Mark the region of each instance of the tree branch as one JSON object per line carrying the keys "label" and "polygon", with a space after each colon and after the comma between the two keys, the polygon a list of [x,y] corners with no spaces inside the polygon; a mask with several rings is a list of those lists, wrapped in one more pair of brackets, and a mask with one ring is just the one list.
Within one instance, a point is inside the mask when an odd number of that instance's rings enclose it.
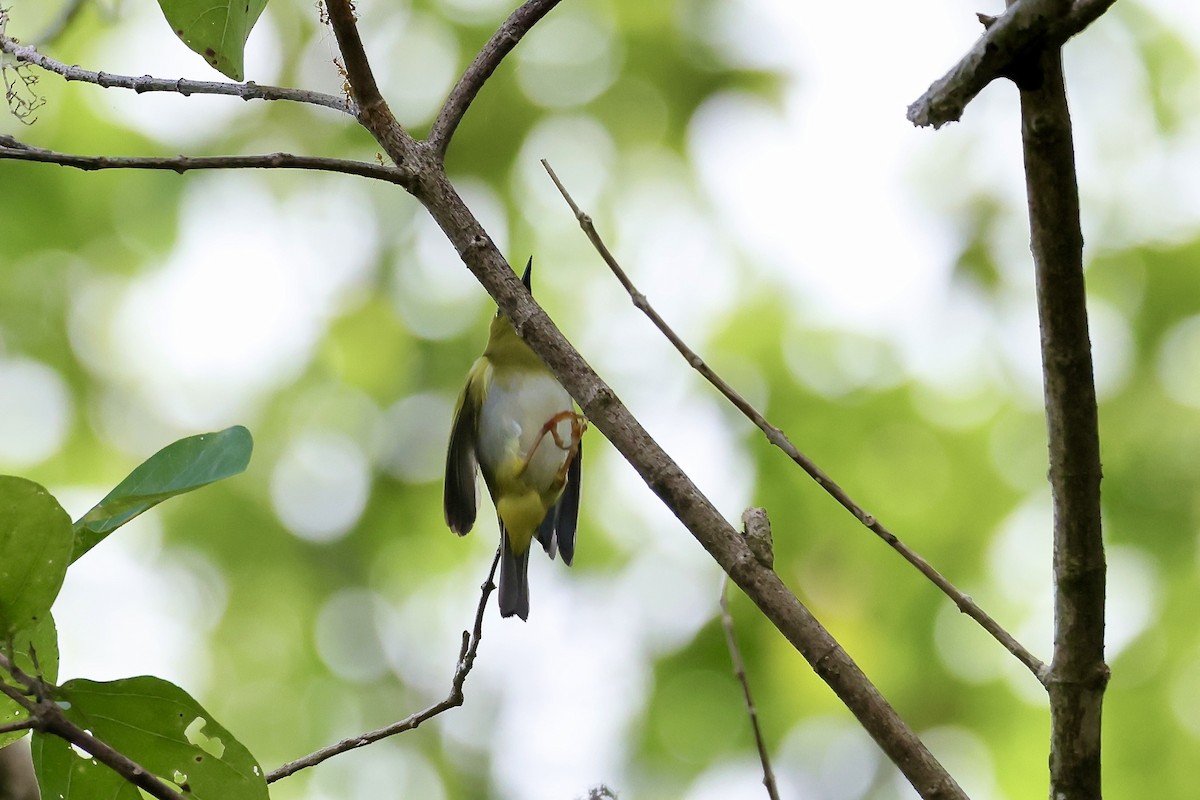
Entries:
{"label": "tree branch", "polygon": [[153,92],[168,92],[188,96],[194,94],[222,95],[238,97],[244,100],[284,100],[324,107],[352,115],[356,113],[353,103],[346,98],[313,91],[261,85],[250,82],[243,83],[156,78],[148,75],[131,76],[91,71],[57,61],[42,54],[33,47],[24,45],[0,33],[0,51],[12,55],[18,62],[31,64],[61,76],[67,81],[80,81],[106,88],[120,88],[132,90],[138,93]]}
{"label": "tree branch", "polygon": [[763,432],[769,442],[784,452],[828,493],[866,527],[890,546],[953,601],[961,612],[972,618],[1032,672],[1041,683],[1045,680],[1046,668],[1044,663],[1033,655],[995,620],[878,520],[860,506],[826,473],[794,445],[783,431],[769,422],[759,411],[722,378],[674,332],[631,281],[597,232],[590,216],[580,209],[548,163],[543,159],[542,164],[571,209],[590,242],[629,294],[635,306],[644,313],[672,344],[685,360]]}
{"label": "tree branch", "polygon": [[62,153],[29,145],[7,135],[0,134],[0,160],[14,160],[57,164],[87,171],[115,169],[165,170],[181,173],[191,170],[232,169],[301,169],[341,173],[388,182],[407,188],[412,184],[413,176],[396,167],[344,159],[302,156],[285,153],[239,156],[109,157]]}
{"label": "tree branch", "polygon": [[[759,723],[757,709],[753,699],[743,658],[735,636],[734,623],[727,599],[728,578],[723,576],[719,602],[722,625],[735,676],[742,688],[744,702],[750,722],[763,772],[763,783],[770,800],[779,800],[779,794],[764,737]],[[769,520],[764,509],[756,508],[743,513],[744,535],[753,550],[754,542],[769,542],[771,537]],[[758,559],[770,558],[769,551],[755,554]]]}
{"label": "tree branch", "polygon": [[4,734],[16,731],[33,729],[37,726],[36,722],[30,719],[23,719],[4,724],[0,724],[0,734]]}
{"label": "tree branch", "polygon": [[1051,708],[1050,796],[1070,800],[1101,797],[1101,705],[1109,674],[1103,652],[1106,572],[1100,509],[1101,472],[1097,409],[1087,317],[1079,202],[1071,123],[1062,71],[1060,47],[1051,47],[1038,56],[1041,86],[1021,89],[1021,125],[1040,329],[1049,448],[1049,474],[1054,506],[1055,651],[1047,682]]}
{"label": "tree branch", "polygon": [[358,31],[352,0],[325,0],[326,13],[341,53],[352,100],[357,104],[356,118],[367,129],[398,167],[416,171],[429,160],[425,156],[427,148],[415,141],[397,120],[380,92]]}
{"label": "tree branch", "polygon": [[471,632],[463,631],[461,648],[452,681],[451,690],[445,699],[424,710],[386,727],[346,739],[281,766],[267,775],[266,782],[272,783],[306,768],[314,766],[335,756],[417,727],[422,723],[452,708],[461,706],[465,700],[464,687],[467,677],[473,668],[482,636],[483,618],[489,596],[495,588],[494,579],[500,556],[498,548],[487,577],[481,587],[481,592]]}
{"label": "tree branch", "polygon": [[528,0],[523,5],[516,9],[486,43],[453,88],[442,107],[426,140],[439,159],[443,161],[451,138],[471,103],[506,55],[511,52],[526,33],[558,4],[561,0]]}
{"label": "tree branch", "polygon": [[1036,83],[1036,76],[1021,75],[1014,71],[1036,63],[1030,56],[1039,52],[1041,47],[1057,47],[1083,30],[1105,12],[1116,0],[1025,0],[1013,4],[999,17],[981,17],[987,29],[963,59],[944,76],[932,84],[926,93],[908,107],[907,117],[914,125],[938,128],[947,123],[959,120],[967,105],[990,83],[999,77],[1008,77],[1022,83],[1031,78]]}
{"label": "tree branch", "polygon": [[26,709],[33,729],[57,736],[84,751],[134,785],[160,800],[186,800],[175,789],[128,757],[83,729],[67,718],[51,697],[51,687],[40,679],[29,676],[4,654],[0,652],[0,667],[25,688],[26,693],[0,680],[0,691]]}

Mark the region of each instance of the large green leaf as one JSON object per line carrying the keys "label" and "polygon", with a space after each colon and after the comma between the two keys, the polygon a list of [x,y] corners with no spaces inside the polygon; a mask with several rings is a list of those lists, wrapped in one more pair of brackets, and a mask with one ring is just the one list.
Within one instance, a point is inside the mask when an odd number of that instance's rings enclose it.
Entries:
{"label": "large green leaf", "polygon": [[[176,785],[190,798],[220,800],[264,800],[268,795],[264,772],[249,751],[182,689],[159,678],[143,676],[108,682],[72,680],[57,689],[54,696],[67,718],[164,780]],[[63,739],[38,732],[33,737],[34,766],[43,797],[82,800],[97,798],[139,798],[139,791],[107,767],[81,755]]]}
{"label": "large green leaf", "polygon": [[[17,632],[13,637],[13,655],[16,665],[27,674],[40,677],[51,683],[58,679],[59,652],[56,628],[51,614],[47,613],[31,628]],[[6,696],[0,696],[0,725],[28,718],[26,710]],[[23,737],[27,731],[16,731],[0,735],[0,748]],[[0,679],[4,679],[11,685],[20,686],[6,675],[0,675]]]}
{"label": "large green leaf", "polygon": [[60,588],[70,559],[72,540],[70,518],[51,494],[42,486],[26,479],[10,476],[0,476],[0,641],[22,630],[32,628],[47,615]]}
{"label": "large green leaf", "polygon": [[182,41],[214,68],[235,81],[244,79],[244,48],[249,34],[265,6],[267,0],[159,0],[160,6],[169,24]]}
{"label": "large green leaf", "polygon": [[193,490],[244,471],[249,462],[253,444],[249,431],[240,425],[219,432],[197,435],[177,441],[161,450],[139,466],[100,502],[74,524],[75,542],[72,562],[83,555],[114,530],[164,500]]}

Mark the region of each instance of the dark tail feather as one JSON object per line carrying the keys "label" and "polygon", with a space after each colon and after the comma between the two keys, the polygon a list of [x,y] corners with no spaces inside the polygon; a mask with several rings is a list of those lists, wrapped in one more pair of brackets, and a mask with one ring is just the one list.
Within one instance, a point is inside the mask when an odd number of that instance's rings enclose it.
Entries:
{"label": "dark tail feather", "polygon": [[555,558],[558,551],[558,545],[555,531],[557,522],[558,502],[548,512],[539,527],[536,534],[537,539],[551,559]]}
{"label": "dark tail feather", "polygon": [[577,526],[581,485],[582,446],[580,441],[577,446],[572,463],[569,468],[564,490],[558,501],[549,511],[537,530],[536,537],[552,560],[561,551],[564,563],[568,566],[572,564],[575,547],[575,535]]}
{"label": "dark tail feather", "polygon": [[555,537],[564,562],[568,567],[572,564],[575,548],[575,542],[581,491],[582,445],[581,440],[577,445],[573,460],[568,470],[566,485],[554,511],[556,532]]}
{"label": "dark tail feather", "polygon": [[514,552],[507,535],[501,525],[502,551],[499,584],[499,606],[502,617],[518,616],[523,620],[527,620],[529,609],[528,568],[530,549],[519,555]]}

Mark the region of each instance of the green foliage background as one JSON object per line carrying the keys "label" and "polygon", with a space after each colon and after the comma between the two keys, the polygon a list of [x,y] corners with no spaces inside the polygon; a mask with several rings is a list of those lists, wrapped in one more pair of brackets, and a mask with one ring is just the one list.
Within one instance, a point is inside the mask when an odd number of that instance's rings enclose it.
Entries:
{"label": "green foliage background", "polygon": [[[363,511],[347,535],[321,544],[292,535],[271,504],[273,469],[300,433],[331,430],[371,449],[373,415],[411,396],[452,397],[478,349],[490,307],[481,293],[441,300],[430,313],[454,318],[452,336],[421,335],[412,308],[423,303],[416,203],[390,186],[358,186],[351,219],[375,231],[367,278],[343,295],[299,367],[276,376],[229,420],[253,429],[258,448],[248,473],[160,509],[163,560],[215,567],[219,617],[201,636],[208,663],[201,686],[185,686],[269,768],[346,735],[400,718],[438,698],[452,671],[457,630],[466,625],[492,542],[487,527],[463,543],[443,530],[437,479],[404,479],[375,456]],[[1011,334],[1000,324],[1013,300],[1033,309],[1028,278],[1009,271],[995,245],[1011,201],[985,188],[942,215],[961,235],[950,285],[985,313],[991,359],[971,390],[949,392],[907,369],[895,343],[870,333],[828,330],[799,317],[774,279],[733,247],[727,270],[744,278],[725,309],[703,324],[693,345],[752,394],[764,412],[856,498],[1047,659],[1049,596],[1048,552],[1043,420],[1001,355]],[[1103,400],[1104,517],[1114,565],[1109,608],[1132,631],[1116,655],[1105,710],[1106,787],[1110,796],[1189,797],[1200,730],[1200,636],[1196,627],[1200,453],[1200,244],[1190,232],[1091,254],[1088,287],[1128,335],[1127,369]],[[751,499],[773,515],[778,569],[978,797],[1029,797],[1045,792],[1047,714],[1033,680],[924,582],[686,373],[684,363],[666,361],[670,391],[613,380],[643,414],[684,394],[711,413],[737,457],[722,480],[752,482]],[[538,298],[601,369],[662,346],[648,325],[615,332],[606,343],[584,335],[584,322],[627,303],[606,277],[565,209],[553,217],[530,199],[528,136],[555,114],[581,117],[607,131],[617,156],[594,158],[623,175],[655,163],[708,214],[685,156],[688,126],[703,101],[733,88],[775,99],[780,78],[737,66],[695,22],[716,14],[709,0],[671,4],[613,0],[578,4],[576,17],[607,32],[607,55],[595,61],[506,62],[481,95],[453,142],[448,165],[477,194],[499,198],[511,258],[538,254]],[[0,161],[0,360],[31,359],[55,371],[70,393],[68,430],[52,453],[32,463],[0,465],[50,487],[88,494],[84,508],[158,447],[191,432],[149,405],[127,374],[95,366],[105,347],[72,334],[82,315],[112,313],[103,303],[81,308],[84,287],[113,286],[159,268],[180,240],[188,186],[223,176],[93,172]],[[757,796],[753,748],[717,620],[715,571],[707,619],[674,643],[641,651],[647,699],[617,745],[619,769],[595,776],[628,797]],[[787,785],[804,797],[902,797],[897,781],[812,671],[739,595],[732,604],[766,732]],[[112,92],[43,76],[36,89],[48,100],[31,128],[7,118],[0,127],[46,148],[97,154],[300,152],[371,159],[372,144],[343,117],[279,104],[202,100],[237,107],[217,132],[175,143],[120,125],[105,108]],[[503,796],[490,748],[499,684],[481,680],[467,686],[467,709],[345,759],[367,777],[373,760],[401,765],[409,793],[454,798]],[[614,452],[590,435],[580,554],[568,580],[611,585],[633,560],[633,541],[662,554],[661,573],[695,575],[696,548],[673,520],[627,509],[630,482]],[[323,658],[314,634],[323,606],[337,592],[362,589],[383,607],[428,608],[429,644],[449,648],[420,658],[444,665],[444,677],[407,674],[394,658],[384,674],[355,679]],[[1145,54],[1145,89],[1155,109],[1154,147],[1197,124],[1179,98],[1197,81],[1196,53],[1144,7],[1122,4],[1114,18]],[[510,9],[416,1],[410,7],[360,2],[364,21],[406,14],[456,47],[455,74]],[[333,49],[310,4],[276,0],[263,15],[275,32],[280,84],[302,86]],[[48,52],[63,61],[108,70],[96,42],[122,36],[124,6],[91,5]],[[571,86],[571,69],[616,71],[608,88],[570,112],[538,105],[519,84],[516,70],[545,71]],[[969,111],[963,147],[936,164],[915,165],[913,181],[926,196],[938,197],[952,172],[975,164]],[[247,176],[282,208],[299,192],[358,180],[266,172]],[[592,727],[585,685],[558,699],[564,740]],[[330,785],[303,773],[272,788],[280,798],[329,797]],[[585,204],[602,230],[617,217],[620,194],[604,182]],[[33,33],[54,9],[16,0],[10,34]],[[387,614],[354,632],[372,651],[387,650]],[[506,638],[493,611],[479,658]],[[660,599],[649,595],[622,608],[650,610]],[[128,48],[147,46],[141,28],[129,30]],[[612,250],[623,253],[621,229],[608,225]],[[121,427],[112,425],[112,408],[134,409]],[[372,797],[368,777],[342,787]],[[422,133],[429,117],[413,110],[407,121]],[[385,70],[385,92],[406,90]],[[1084,223],[1120,225],[1119,200],[1110,219]]]}

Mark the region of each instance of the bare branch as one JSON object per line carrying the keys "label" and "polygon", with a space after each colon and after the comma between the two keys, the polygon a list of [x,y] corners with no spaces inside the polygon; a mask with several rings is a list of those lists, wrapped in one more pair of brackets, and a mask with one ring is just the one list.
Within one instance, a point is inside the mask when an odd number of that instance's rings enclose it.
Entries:
{"label": "bare branch", "polygon": [[303,769],[314,766],[332,757],[417,727],[422,723],[448,710],[462,705],[464,701],[464,687],[466,680],[474,665],[482,635],[483,618],[488,598],[495,588],[494,579],[500,555],[498,548],[487,577],[481,587],[481,593],[471,631],[463,631],[461,646],[449,693],[446,698],[424,710],[383,728],[346,739],[281,766],[267,775],[266,782],[271,783],[291,775]]}
{"label": "bare branch", "polygon": [[1101,469],[1097,409],[1087,315],[1078,188],[1073,149],[1073,134],[1062,71],[1061,50],[1055,46],[1039,56],[1042,85],[1021,90],[1022,137],[1039,318],[1049,450],[1049,472],[1054,508],[1055,639],[1054,655],[1047,681],[1051,709],[1050,796],[1068,798],[1099,798],[1101,794],[1101,706],[1110,671],[1104,661],[1105,589],[1106,571],[1100,508]]}
{"label": "bare branch", "polygon": [[31,64],[61,76],[68,81],[80,81],[106,88],[120,88],[132,90],[138,93],[153,92],[167,92],[188,96],[194,94],[222,95],[238,97],[244,100],[284,100],[324,107],[352,115],[356,113],[353,103],[346,98],[312,91],[261,85],[251,82],[244,83],[156,78],[148,75],[131,76],[91,71],[57,61],[42,54],[33,47],[23,45],[0,33],[0,51],[12,55],[18,62]]}
{"label": "bare branch", "polygon": [[[722,624],[735,675],[741,686],[745,704],[763,771],[763,783],[771,800],[779,800],[779,795],[767,748],[758,719],[757,709],[753,699],[743,658],[736,641],[734,625],[727,598],[728,578],[723,576],[719,602]],[[764,509],[749,509],[743,514],[744,534],[748,542],[770,542],[770,524]],[[764,559],[759,555],[760,562]]]}
{"label": "bare branch", "polygon": [[427,142],[440,160],[444,158],[451,138],[473,100],[506,55],[513,50],[524,35],[560,2],[560,0],[529,0],[515,10],[481,49],[452,90],[442,107],[428,135]]}
{"label": "bare branch", "polygon": [[27,675],[4,654],[0,652],[0,667],[25,688],[24,692],[0,680],[0,691],[25,708],[30,714],[31,728],[60,737],[84,751],[134,785],[160,800],[186,800],[175,789],[131,759],[83,729],[67,718],[51,696],[51,687],[40,679]]}
{"label": "bare branch", "polygon": [[0,734],[4,734],[16,731],[34,729],[38,724],[31,719],[24,719],[4,724],[0,724]]}
{"label": "bare branch", "polygon": [[398,167],[417,170],[417,162],[424,162],[427,148],[414,140],[398,121],[383,97],[374,76],[357,27],[352,0],[325,0],[326,14],[338,44],[352,99],[357,105],[356,118],[372,135]]}
{"label": "bare branch", "polygon": [[15,160],[57,164],[87,171],[118,169],[164,170],[182,173],[191,170],[236,169],[300,169],[342,173],[383,181],[410,188],[414,176],[397,168],[380,164],[343,159],[301,156],[286,153],[240,156],[109,157],[62,153],[32,146],[7,135],[0,134],[0,160]]}
{"label": "bare branch", "polygon": [[985,32],[962,60],[908,108],[907,117],[914,125],[938,127],[960,119],[967,104],[995,79],[1008,76],[1020,84],[1028,82],[1036,83],[1039,77],[1036,73],[1026,75],[1016,72],[1024,65],[1037,64],[1028,58],[1042,47],[1058,46],[1083,30],[1105,12],[1116,0],[1025,0],[1013,4],[999,17],[980,17],[986,28]]}
{"label": "bare branch", "polygon": [[644,313],[672,344],[684,359],[763,432],[769,442],[784,452],[828,493],[865,526],[890,546],[953,601],[959,609],[973,619],[1032,672],[1039,681],[1043,681],[1047,667],[970,598],[956,587],[922,557],[903,542],[875,517],[864,510],[826,473],[794,445],[783,431],[769,422],[761,413],[722,378],[675,333],[650,304],[644,294],[639,292],[598,234],[590,217],[580,209],[548,163],[543,159],[543,165],[575,215],[581,227],[597,251],[629,294],[635,306]]}

